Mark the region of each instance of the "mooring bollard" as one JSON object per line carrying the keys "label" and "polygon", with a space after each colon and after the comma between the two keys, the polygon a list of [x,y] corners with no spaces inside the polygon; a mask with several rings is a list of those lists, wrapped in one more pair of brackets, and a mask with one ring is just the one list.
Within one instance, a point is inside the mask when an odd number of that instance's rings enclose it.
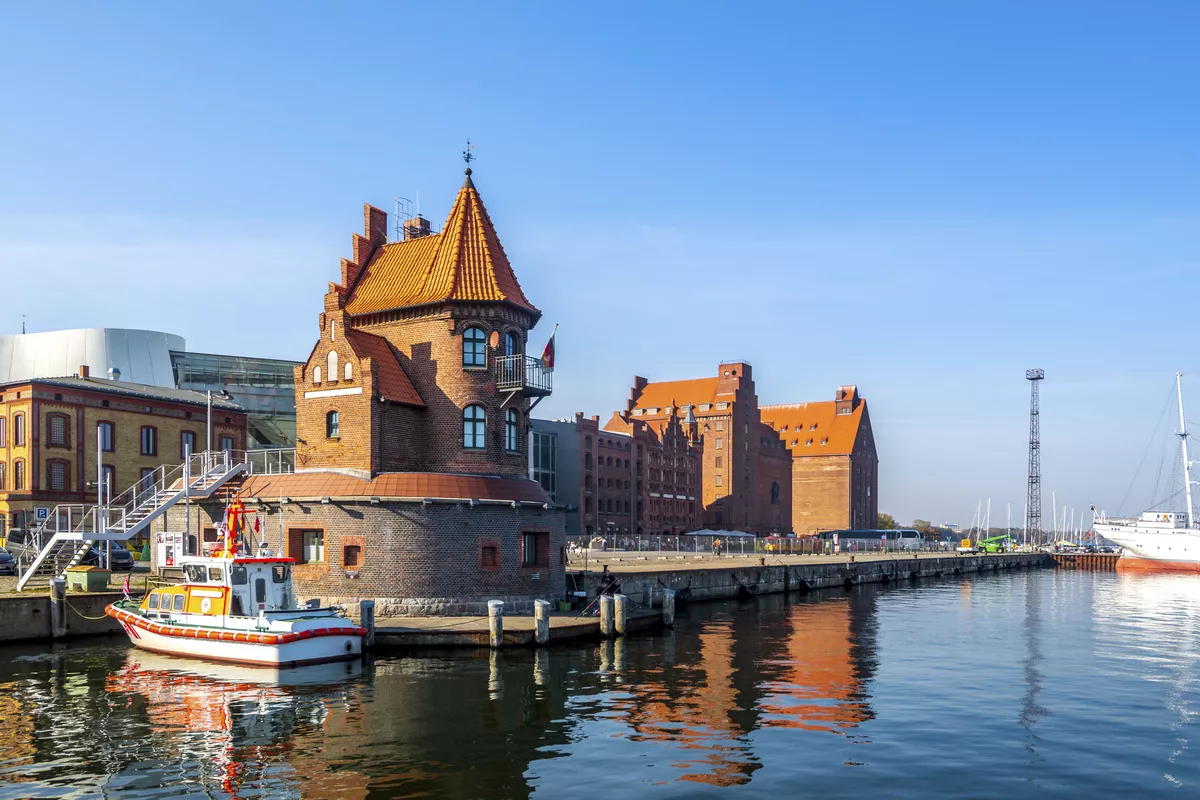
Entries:
{"label": "mooring bollard", "polygon": [[534,600],[534,606],[535,628],[535,642],[540,645],[546,645],[549,641],[549,633],[550,629],[549,616],[551,605],[548,601],[542,600]]}
{"label": "mooring bollard", "polygon": [[362,600],[359,605],[360,609],[360,624],[367,632],[363,642],[363,650],[365,654],[366,649],[374,646],[375,640],[375,600]]}
{"label": "mooring bollard", "polygon": [[675,590],[665,587],[662,591],[662,617],[663,625],[667,627],[673,627],[675,616]]}
{"label": "mooring bollard", "polygon": [[604,594],[599,598],[600,616],[600,629],[601,635],[607,638],[613,636],[614,630],[614,598],[610,595]]}
{"label": "mooring bollard", "polygon": [[491,648],[498,648],[502,647],[503,641],[503,601],[497,600],[489,600],[487,604],[488,608],[489,626],[489,643]]}
{"label": "mooring bollard", "polygon": [[614,598],[615,628],[618,635],[623,636],[627,633],[628,598],[622,594],[617,594]]}
{"label": "mooring bollard", "polygon": [[66,634],[66,617],[65,613],[66,607],[65,593],[66,587],[66,579],[62,577],[54,577],[51,581],[51,634],[53,639],[63,638]]}

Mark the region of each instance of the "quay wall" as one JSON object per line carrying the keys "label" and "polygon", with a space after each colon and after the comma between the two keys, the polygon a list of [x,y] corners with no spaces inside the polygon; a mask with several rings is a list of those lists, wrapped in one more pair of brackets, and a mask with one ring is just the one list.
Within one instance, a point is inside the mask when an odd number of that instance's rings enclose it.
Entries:
{"label": "quay wall", "polygon": [[968,556],[951,556],[932,558],[893,558],[807,564],[761,564],[757,562],[692,568],[622,569],[623,565],[611,565],[610,572],[621,580],[621,591],[643,605],[647,602],[647,594],[652,592],[653,602],[658,602],[662,588],[674,589],[679,603],[750,597],[761,594],[849,587],[860,584],[908,581],[926,578],[952,577],[978,572],[1055,567],[1056,563],[1050,555],[1039,553],[1017,553]]}
{"label": "quay wall", "polygon": [[[7,642],[31,640],[48,640],[52,638],[51,623],[51,604],[49,595],[31,595],[0,596],[0,641]],[[122,598],[122,592],[105,592],[101,593],[67,593],[66,598],[68,605],[65,611],[66,634],[59,639],[68,639],[93,635],[121,633],[121,626],[114,620],[104,615],[104,609],[110,603]]]}

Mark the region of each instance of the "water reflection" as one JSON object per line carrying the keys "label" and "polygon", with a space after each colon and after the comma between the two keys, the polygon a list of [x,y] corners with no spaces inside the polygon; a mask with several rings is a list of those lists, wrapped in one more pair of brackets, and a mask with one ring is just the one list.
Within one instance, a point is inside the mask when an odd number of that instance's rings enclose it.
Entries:
{"label": "water reflection", "polygon": [[[683,608],[674,631],[576,647],[388,655],[368,662],[273,674],[157,657],[109,641],[51,648],[7,648],[0,660],[0,798],[102,794],[143,797],[559,797],[569,793],[690,797],[727,791],[838,796],[849,794],[1011,796],[1014,778],[1031,792],[1136,796],[1142,788],[1200,783],[1200,771],[1190,746],[1200,707],[1200,581],[1147,576],[1032,573],[905,587],[863,587],[806,598],[773,596]],[[983,747],[989,757],[966,764],[960,755]]]}

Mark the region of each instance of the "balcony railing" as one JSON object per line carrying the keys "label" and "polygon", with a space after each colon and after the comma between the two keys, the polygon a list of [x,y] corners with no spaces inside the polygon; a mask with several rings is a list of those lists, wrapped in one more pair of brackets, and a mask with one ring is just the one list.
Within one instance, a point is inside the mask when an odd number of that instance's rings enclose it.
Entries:
{"label": "balcony railing", "polygon": [[541,359],[525,355],[497,356],[493,363],[493,371],[498,391],[521,391],[530,396],[545,396],[552,393],[552,383],[553,369],[546,366]]}

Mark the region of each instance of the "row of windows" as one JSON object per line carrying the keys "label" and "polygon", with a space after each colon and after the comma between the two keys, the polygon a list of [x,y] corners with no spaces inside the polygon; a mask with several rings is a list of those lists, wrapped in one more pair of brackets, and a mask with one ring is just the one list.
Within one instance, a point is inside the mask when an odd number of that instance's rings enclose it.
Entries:
{"label": "row of windows", "polygon": [[[630,509],[630,501],[624,501],[624,512],[621,511],[621,501],[615,501],[611,498],[605,499],[601,498],[597,503],[598,511],[602,513],[629,513]],[[591,497],[585,497],[585,513],[591,513],[593,501]]]}
{"label": "row of windows", "polygon": [[[47,461],[48,483],[47,490],[61,492],[72,491],[71,478],[71,463],[63,459],[51,459]],[[26,490],[25,463],[24,459],[17,459],[12,462],[11,491],[22,491]],[[104,464],[103,469],[106,491],[111,496],[118,493],[116,482],[115,466]],[[8,491],[8,477],[6,465],[0,461],[0,491]],[[142,468],[141,473],[144,479],[155,472],[155,468]]]}
{"label": "row of windows", "polygon": [[[327,360],[328,376],[330,381],[336,381],[338,357],[336,351],[332,350],[328,353]],[[343,366],[343,380],[348,382],[353,380],[353,366],[348,360]],[[318,366],[314,368],[312,380],[314,384],[320,384],[322,381],[322,374],[321,367]]]}
{"label": "row of windows", "polygon": [[[601,447],[606,446],[618,449],[630,450],[630,443],[627,441],[598,438],[598,443]],[[585,436],[585,451],[592,451],[592,436]],[[639,443],[637,447],[637,456],[640,458],[642,454],[642,447]]]}
{"label": "row of windows", "polygon": [[[70,447],[70,419],[68,415],[55,413],[47,416],[47,447]],[[140,455],[158,456],[158,432],[156,426],[142,426],[140,432]],[[99,443],[102,451],[111,453],[114,449],[114,423],[100,420],[97,424]],[[183,458],[187,452],[196,452],[196,433],[192,431],[181,431],[179,455]],[[24,445],[24,414],[16,414],[13,418],[13,432],[14,446]],[[221,436],[220,441],[220,450],[233,450],[235,443],[234,436]],[[0,416],[0,446],[4,446],[4,418]]]}
{"label": "row of windows", "polygon": [[[486,417],[486,410],[482,405],[473,404],[466,407],[463,412],[463,446],[467,449],[485,449]],[[515,409],[507,409],[505,416],[505,449],[511,452],[520,452],[520,421],[519,412]],[[326,416],[326,438],[340,438],[340,412],[332,409]]]}

